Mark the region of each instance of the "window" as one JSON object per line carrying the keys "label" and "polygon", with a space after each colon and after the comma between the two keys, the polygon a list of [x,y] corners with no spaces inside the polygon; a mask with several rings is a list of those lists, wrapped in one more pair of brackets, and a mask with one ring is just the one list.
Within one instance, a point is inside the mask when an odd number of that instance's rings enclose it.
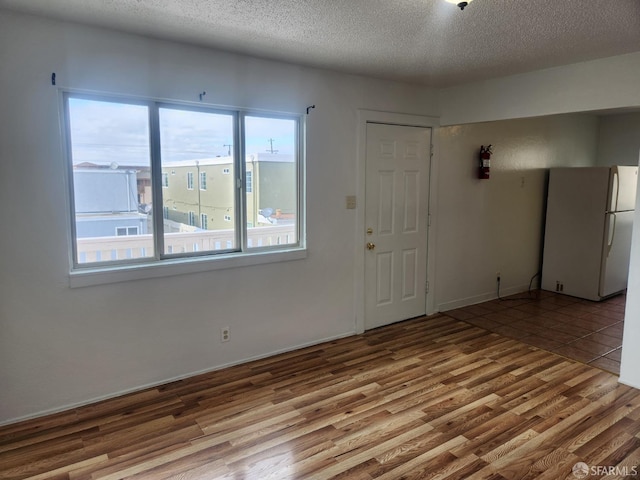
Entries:
{"label": "window", "polygon": [[138,235],[139,231],[137,226],[132,226],[134,227],[117,227],[116,230],[116,236]]}
{"label": "window", "polygon": [[[83,267],[99,268],[142,263],[166,264],[165,260],[194,256],[210,258],[222,253],[226,259],[247,255],[257,250],[290,251],[301,247],[301,166],[300,118],[296,116],[256,114],[235,110],[186,106],[164,102],[131,100],[67,93],[64,97],[71,192],[73,269],[81,272]],[[142,191],[152,202],[140,203],[139,196]],[[215,188],[208,188],[207,182],[214,182]],[[256,262],[264,262],[264,256],[258,256]],[[228,145],[238,145],[237,149],[228,149]],[[175,176],[175,181],[169,182],[169,175]]]}
{"label": "window", "polygon": [[[247,229],[248,249],[263,248],[268,246],[298,244],[298,213],[299,209],[298,174],[298,120],[291,118],[275,118],[268,116],[245,115],[243,125],[247,149],[245,172],[253,172],[245,177],[245,201],[247,205],[247,215],[246,219]],[[249,228],[249,224],[256,227]]]}
{"label": "window", "polygon": [[253,173],[252,171],[247,170],[246,173],[246,193],[252,193],[253,191],[252,177]]}
{"label": "window", "polygon": [[[156,254],[153,241],[154,227],[147,212],[138,202],[138,190],[143,188],[144,177],[148,177],[151,171],[151,153],[149,119],[149,107],[145,104],[112,102],[101,99],[78,96],[67,96],[66,101],[69,162],[72,191],[74,266],[129,262],[155,258]],[[139,234],[131,241],[125,225],[139,225]]]}

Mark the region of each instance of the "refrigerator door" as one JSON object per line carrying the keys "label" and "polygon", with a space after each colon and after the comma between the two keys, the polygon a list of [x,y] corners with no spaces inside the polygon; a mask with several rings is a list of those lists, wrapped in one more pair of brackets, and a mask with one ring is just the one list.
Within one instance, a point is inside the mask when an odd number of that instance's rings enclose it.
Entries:
{"label": "refrigerator door", "polygon": [[629,270],[630,251],[634,212],[632,211],[625,211],[627,212],[610,213],[605,216],[605,241],[603,246],[601,275],[599,293],[602,298],[622,291],[627,288],[627,281]]}
{"label": "refrigerator door", "polygon": [[611,168],[609,186],[609,198],[607,208],[608,212],[624,211],[633,210],[635,206],[638,167],[628,166],[615,166]]}
{"label": "refrigerator door", "polygon": [[604,239],[604,223],[609,189],[610,167],[587,167],[585,168],[554,168],[550,169],[547,203],[541,288],[595,301],[600,300],[599,292],[602,267],[602,255]]}

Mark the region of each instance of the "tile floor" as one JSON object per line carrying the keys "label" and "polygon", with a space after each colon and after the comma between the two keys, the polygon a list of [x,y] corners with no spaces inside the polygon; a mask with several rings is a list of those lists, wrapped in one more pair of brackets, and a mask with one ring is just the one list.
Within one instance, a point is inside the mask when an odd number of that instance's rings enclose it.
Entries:
{"label": "tile floor", "polygon": [[619,375],[626,295],[619,295],[600,302],[593,302],[551,292],[537,290],[530,293],[525,293],[444,312],[449,316],[526,343],[605,370]]}

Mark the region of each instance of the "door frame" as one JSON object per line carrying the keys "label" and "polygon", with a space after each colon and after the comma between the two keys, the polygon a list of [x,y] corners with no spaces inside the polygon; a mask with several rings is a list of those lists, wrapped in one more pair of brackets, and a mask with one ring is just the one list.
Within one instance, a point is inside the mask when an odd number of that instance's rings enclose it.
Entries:
{"label": "door frame", "polygon": [[436,206],[437,164],[433,159],[436,158],[438,149],[435,132],[439,124],[439,118],[435,117],[360,109],[357,113],[357,173],[356,204],[361,207],[356,209],[355,252],[355,326],[356,333],[363,333],[365,329],[365,242],[365,203],[366,171],[366,132],[368,123],[376,123],[403,126],[431,128],[431,153],[429,175],[425,180],[426,186],[429,190],[427,210],[431,220],[427,230],[427,280],[430,286],[425,298],[426,314],[435,313],[435,287],[434,283],[435,269],[435,244],[437,220],[435,213],[437,210]]}

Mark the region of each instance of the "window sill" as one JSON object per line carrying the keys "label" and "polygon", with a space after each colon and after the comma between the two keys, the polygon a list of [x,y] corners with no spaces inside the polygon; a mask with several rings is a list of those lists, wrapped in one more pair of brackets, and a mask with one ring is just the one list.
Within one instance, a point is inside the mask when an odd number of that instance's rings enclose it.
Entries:
{"label": "window sill", "polygon": [[173,260],[164,260],[152,263],[133,265],[79,269],[74,270],[70,272],[69,281],[70,288],[77,288],[136,280],[156,278],[218,270],[304,259],[307,255],[306,249],[302,247],[297,247],[291,249],[275,251],[238,254],[224,254],[207,257],[182,258]]}

